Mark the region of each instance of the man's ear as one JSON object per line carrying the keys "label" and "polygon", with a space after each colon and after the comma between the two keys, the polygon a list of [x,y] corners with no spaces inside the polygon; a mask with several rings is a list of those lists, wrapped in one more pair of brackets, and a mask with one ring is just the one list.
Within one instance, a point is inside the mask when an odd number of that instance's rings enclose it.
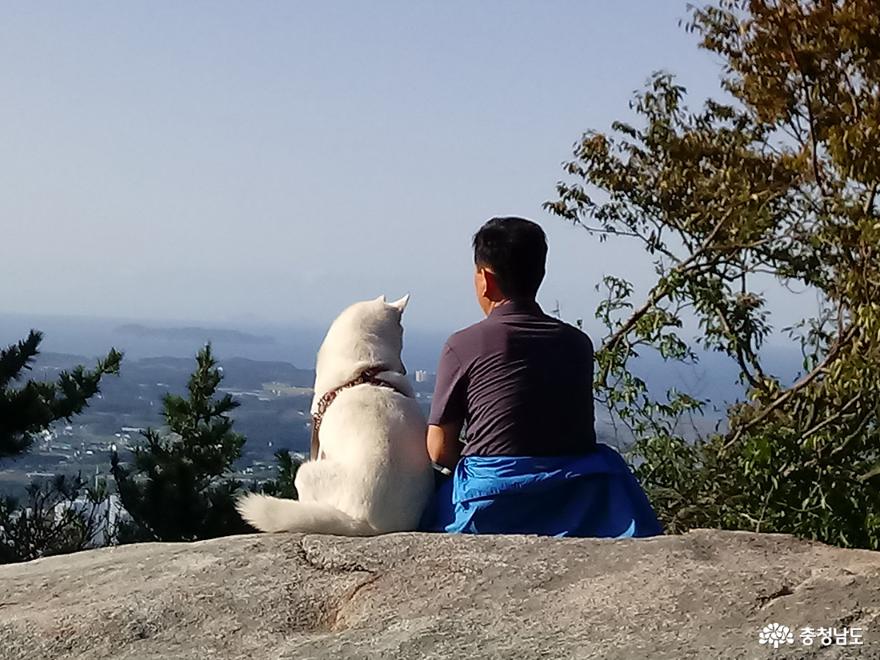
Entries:
{"label": "man's ear", "polygon": [[490,270],[483,268],[482,270],[486,288],[485,297],[493,301],[498,301],[503,299],[504,297],[497,280],[496,274]]}
{"label": "man's ear", "polygon": [[407,294],[395,302],[388,303],[390,306],[395,308],[402,314],[406,307],[410,298],[410,294]]}

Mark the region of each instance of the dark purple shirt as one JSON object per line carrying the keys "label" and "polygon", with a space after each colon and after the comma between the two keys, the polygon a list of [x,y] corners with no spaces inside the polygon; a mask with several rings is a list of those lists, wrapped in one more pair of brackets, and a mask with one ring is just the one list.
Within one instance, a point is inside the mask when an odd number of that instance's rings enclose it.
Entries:
{"label": "dark purple shirt", "polygon": [[592,385],[593,373],[593,347],[588,337],[578,329],[545,314],[536,302],[507,302],[493,309],[487,318],[452,335],[443,348],[428,423],[435,425],[463,421],[466,425],[466,443],[461,455],[496,456],[539,456],[584,454],[594,448],[596,443]]}

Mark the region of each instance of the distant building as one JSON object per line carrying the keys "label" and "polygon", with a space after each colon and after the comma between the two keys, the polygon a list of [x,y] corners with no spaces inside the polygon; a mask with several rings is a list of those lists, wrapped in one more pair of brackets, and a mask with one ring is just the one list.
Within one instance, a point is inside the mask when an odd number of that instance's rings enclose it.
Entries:
{"label": "distant building", "polygon": [[415,382],[419,383],[426,382],[428,379],[429,373],[425,370],[416,370],[414,374]]}

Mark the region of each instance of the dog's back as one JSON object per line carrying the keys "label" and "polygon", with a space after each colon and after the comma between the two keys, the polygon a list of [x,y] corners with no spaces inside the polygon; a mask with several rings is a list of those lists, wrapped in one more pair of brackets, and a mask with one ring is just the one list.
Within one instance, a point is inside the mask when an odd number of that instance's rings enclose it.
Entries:
{"label": "dog's back", "polygon": [[[416,400],[392,389],[367,385],[361,385],[340,393],[325,415],[321,428],[321,448],[327,459],[304,464],[297,476],[297,489],[301,492],[312,492],[317,499],[329,503],[366,521],[380,533],[415,528],[431,488],[432,474],[425,447],[426,422]],[[335,479],[328,489],[316,484],[313,469],[320,475],[326,474],[330,464],[347,477],[343,486]],[[320,463],[329,463],[326,468]]]}

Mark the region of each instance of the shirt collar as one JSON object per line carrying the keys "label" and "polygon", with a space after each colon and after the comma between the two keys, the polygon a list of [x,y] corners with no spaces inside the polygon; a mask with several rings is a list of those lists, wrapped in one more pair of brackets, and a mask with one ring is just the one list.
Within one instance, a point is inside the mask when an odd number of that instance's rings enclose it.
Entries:
{"label": "shirt collar", "polygon": [[517,314],[534,315],[540,315],[544,313],[538,303],[534,300],[510,300],[490,310],[488,317],[499,317]]}

